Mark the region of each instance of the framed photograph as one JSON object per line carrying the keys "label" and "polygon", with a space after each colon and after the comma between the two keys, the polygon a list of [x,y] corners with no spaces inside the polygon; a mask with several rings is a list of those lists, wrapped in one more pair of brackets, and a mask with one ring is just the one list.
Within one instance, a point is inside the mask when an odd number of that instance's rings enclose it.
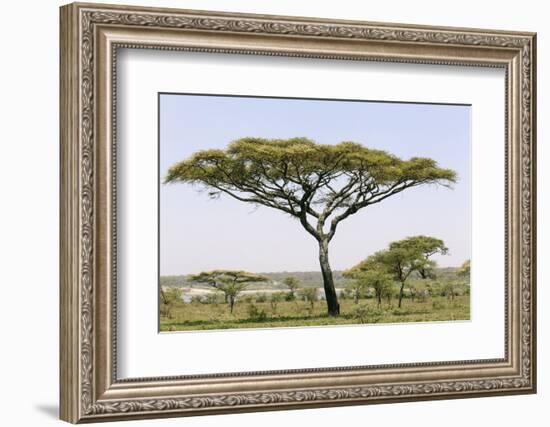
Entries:
{"label": "framed photograph", "polygon": [[536,392],[535,34],[529,33],[89,4],[70,4],[61,8],[61,240],[60,326],[61,418],[72,423],[147,418],[530,393]]}

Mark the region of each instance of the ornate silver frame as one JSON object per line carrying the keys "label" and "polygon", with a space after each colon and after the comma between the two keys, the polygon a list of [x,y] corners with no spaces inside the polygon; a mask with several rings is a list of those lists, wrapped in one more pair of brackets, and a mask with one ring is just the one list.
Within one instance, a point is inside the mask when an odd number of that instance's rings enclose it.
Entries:
{"label": "ornate silver frame", "polygon": [[[536,389],[535,290],[536,207],[535,154],[535,33],[432,27],[347,21],[89,4],[73,4],[61,7],[60,133],[61,137],[60,348],[61,419],[74,423],[112,420],[377,403],[508,394],[534,393]],[[504,359],[415,364],[223,374],[168,378],[116,379],[116,306],[116,258],[114,160],[116,63],[117,47],[181,50],[340,59],[503,67],[506,71],[506,197],[506,334]]]}

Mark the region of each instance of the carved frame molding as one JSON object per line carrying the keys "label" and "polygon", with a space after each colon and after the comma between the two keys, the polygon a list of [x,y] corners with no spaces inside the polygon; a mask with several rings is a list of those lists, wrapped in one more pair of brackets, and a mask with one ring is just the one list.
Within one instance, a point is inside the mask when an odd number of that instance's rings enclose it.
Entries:
{"label": "carved frame molding", "polygon": [[[343,21],[85,4],[71,4],[61,8],[61,316],[61,419],[72,422],[205,414],[244,411],[463,397],[510,393],[533,393],[536,387],[535,294],[535,34]],[[506,355],[504,360],[476,361],[373,367],[361,367],[215,375],[189,378],[147,378],[120,382],[116,376],[116,292],[116,259],[112,255],[116,248],[113,170],[117,167],[113,144],[116,126],[116,49],[122,47],[291,56],[339,59],[505,67],[507,72],[507,206],[507,230],[508,261]],[[284,386],[289,379],[299,386]]]}

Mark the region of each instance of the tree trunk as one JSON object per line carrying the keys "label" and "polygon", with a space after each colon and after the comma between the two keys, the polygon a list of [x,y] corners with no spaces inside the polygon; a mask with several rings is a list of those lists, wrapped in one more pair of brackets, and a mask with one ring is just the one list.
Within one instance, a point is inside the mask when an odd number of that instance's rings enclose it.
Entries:
{"label": "tree trunk", "polygon": [[377,307],[380,308],[381,304],[381,295],[379,292],[377,295]]}
{"label": "tree trunk", "polygon": [[402,282],[399,293],[398,307],[401,308],[402,304],[402,302],[404,291],[404,282]]}
{"label": "tree trunk", "polygon": [[322,239],[319,244],[319,258],[323,281],[325,294],[329,316],[338,316],[340,313],[340,307],[338,302],[331,268],[330,267],[328,255],[328,241]]}
{"label": "tree trunk", "polygon": [[234,307],[235,299],[233,296],[229,296],[230,312],[232,315]]}

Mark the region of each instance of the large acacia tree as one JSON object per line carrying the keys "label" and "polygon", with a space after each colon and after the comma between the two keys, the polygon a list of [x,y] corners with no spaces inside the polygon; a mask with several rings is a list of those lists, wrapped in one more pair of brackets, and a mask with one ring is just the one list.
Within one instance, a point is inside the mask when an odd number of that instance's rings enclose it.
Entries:
{"label": "large acacia tree", "polygon": [[382,150],[371,149],[357,143],[343,142],[334,145],[318,144],[308,138],[270,139],[247,137],[232,142],[224,149],[212,149],[200,151],[170,167],[165,182],[179,182],[195,184],[207,189],[211,197],[219,197],[222,193],[243,202],[264,206],[281,211],[297,219],[301,225],[318,242],[320,263],[329,315],[338,315],[340,310],[329,260],[329,245],[342,221],[366,207],[380,202],[407,189],[427,184],[437,184],[448,186],[457,180],[454,170],[440,168],[434,159],[415,157],[405,161]]}

